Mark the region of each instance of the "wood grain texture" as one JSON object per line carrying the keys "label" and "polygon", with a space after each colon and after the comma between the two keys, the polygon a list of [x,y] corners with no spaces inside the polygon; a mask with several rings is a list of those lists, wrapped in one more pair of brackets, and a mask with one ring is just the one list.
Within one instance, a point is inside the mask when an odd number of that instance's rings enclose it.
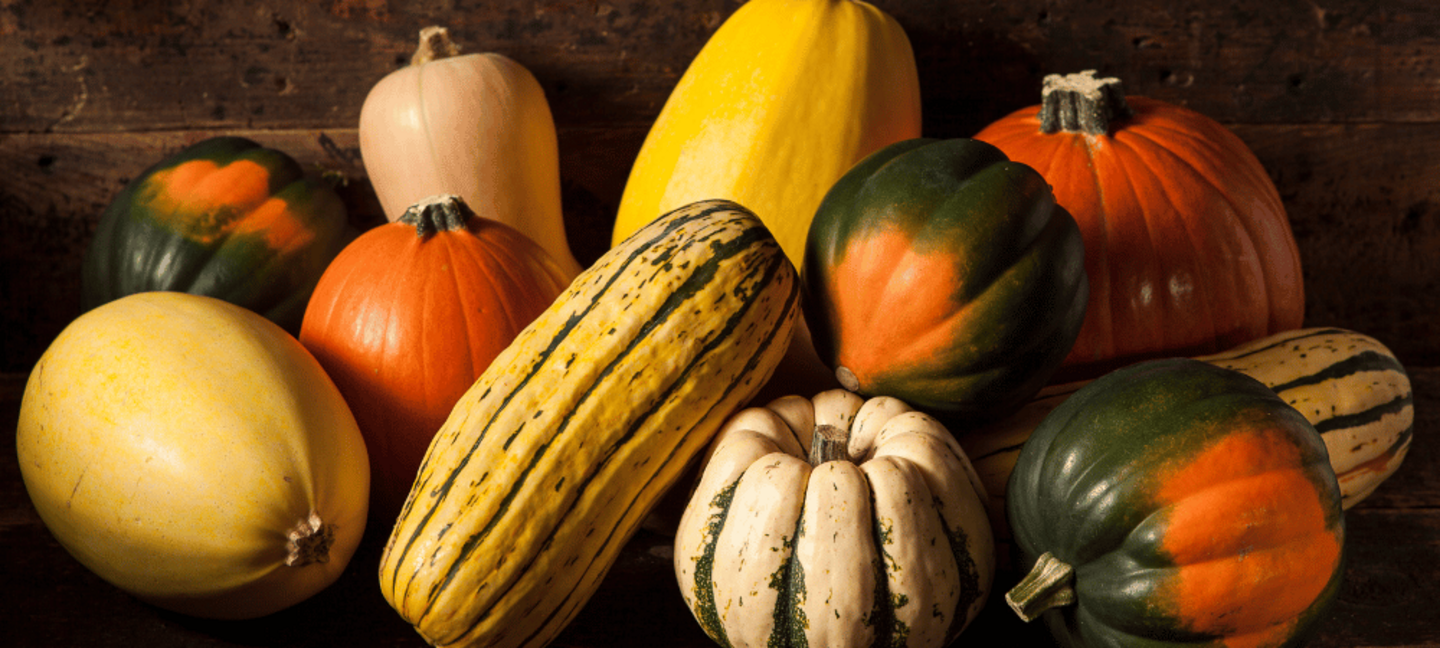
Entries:
{"label": "wood grain texture", "polygon": [[[689,61],[740,0],[447,0],[193,1],[7,0],[0,2],[0,331],[0,422],[13,431],[26,373],[50,341],[79,312],[79,262],[100,213],[126,182],[166,155],[214,134],[240,134],[291,154],[316,176],[334,179],[356,225],[378,224],[381,213],[359,157],[355,128],[363,97],[377,80],[407,62],[421,26],[444,23],[467,51],[500,51],[531,69],[544,87],[558,126],[566,232],[578,260],[587,264],[603,254],[629,168],[654,118]],[[1345,326],[1381,339],[1410,369],[1417,399],[1416,440],[1399,472],[1349,514],[1345,589],[1310,646],[1440,645],[1440,624],[1426,622],[1440,593],[1440,451],[1429,438],[1440,423],[1440,150],[1440,5],[1431,0],[1327,0],[1238,4],[1219,0],[972,3],[943,0],[875,0],[905,27],[919,63],[926,136],[963,138],[1008,112],[1037,103],[1044,74],[1092,69],[1125,79],[1127,91],[1187,106],[1223,122],[1254,150],[1281,192],[1302,252],[1309,325]],[[266,619],[240,623],[204,622],[158,611],[108,586],[74,562],[45,530],[24,492],[13,451],[0,456],[0,620],[9,646],[424,645],[385,604],[373,580],[380,552],[375,533],[339,582],[310,601]],[[555,644],[564,647],[628,645],[710,646],[676,592],[665,536],[646,530],[631,541],[594,599]],[[1044,631],[1020,624],[996,598],[960,642],[971,645],[1046,645]]]}
{"label": "wood grain texture", "polygon": [[1301,250],[1307,300],[1307,325],[1340,325],[1366,332],[1388,345],[1406,365],[1440,366],[1440,335],[1436,331],[1436,317],[1440,315],[1440,155],[1440,126],[1428,124],[1346,124],[1336,125],[1238,126],[1233,129],[1250,145],[1270,173],[1280,191]]}
{"label": "wood grain texture", "polygon": [[[672,4],[640,0],[456,1],[382,2],[370,0],[276,3],[210,0],[180,3],[9,1],[0,12],[0,84],[13,99],[0,105],[0,129],[9,132],[265,128],[330,128],[355,122],[366,90],[380,77],[407,62],[421,26],[444,23],[468,51],[501,51],[530,68],[543,83],[559,124],[644,124],[658,112],[672,85],[711,32],[741,3],[735,0],[692,0]],[[894,0],[876,3],[905,27],[921,66],[927,119],[947,133],[972,132],[991,118],[1033,102],[1043,74],[1092,68],[1127,79],[1131,92],[1182,103],[1228,123],[1434,122],[1440,91],[1440,34],[1434,3],[1427,0],[1288,2],[1239,5],[1216,0],[1146,3],[1127,0],[1069,3],[1023,0],[1001,3]]]}

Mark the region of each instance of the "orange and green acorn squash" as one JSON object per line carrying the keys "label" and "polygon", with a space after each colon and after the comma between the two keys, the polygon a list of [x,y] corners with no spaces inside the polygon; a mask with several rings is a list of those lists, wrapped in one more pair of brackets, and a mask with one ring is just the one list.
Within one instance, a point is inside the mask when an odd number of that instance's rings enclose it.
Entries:
{"label": "orange and green acorn squash", "polygon": [[1065,646],[1220,646],[1242,648],[1300,645],[1338,591],[1341,582],[1345,528],[1339,487],[1322,438],[1312,425],[1262,383],[1241,373],[1191,359],[1152,360],[1110,373],[1081,389],[1049,414],[1024,445],[1008,486],[1008,515],[1026,576],[1005,598],[1023,619],[1043,618],[1051,633]]}
{"label": "orange and green acorn squash", "polygon": [[301,166],[285,153],[243,138],[226,136],[207,139],[182,150],[141,173],[118,194],[101,217],[82,264],[82,307],[86,311],[124,296],[147,291],[174,291],[215,297],[257,312],[296,334],[312,289],[328,264],[352,236],[343,202],[328,185],[306,176]]}
{"label": "orange and green acorn squash", "polygon": [[973,139],[917,139],[895,143],[865,158],[831,187],[810,225],[803,269],[804,311],[817,352],[846,389],[868,396],[891,395],[948,422],[997,417],[1016,407],[1043,386],[1071,348],[1083,320],[1088,292],[1082,239],[1075,221],[1056,202],[1046,181],[1029,166],[1008,160],[996,147]]}

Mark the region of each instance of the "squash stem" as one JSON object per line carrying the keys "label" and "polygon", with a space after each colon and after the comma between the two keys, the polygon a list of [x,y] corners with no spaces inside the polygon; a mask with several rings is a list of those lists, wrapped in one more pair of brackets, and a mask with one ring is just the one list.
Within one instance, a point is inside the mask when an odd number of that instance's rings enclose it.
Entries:
{"label": "squash stem", "polygon": [[470,218],[476,215],[460,196],[448,194],[443,194],[426,198],[409,207],[398,221],[414,226],[419,237],[426,238],[436,233],[465,229]]}
{"label": "squash stem", "polygon": [[1126,102],[1121,81],[1115,77],[1095,78],[1095,70],[1087,70],[1079,73],[1065,75],[1051,74],[1044,78],[1040,114],[1041,132],[1049,134],[1061,131],[1094,135],[1105,135],[1109,133],[1112,125],[1133,115],[1133,111]]}
{"label": "squash stem", "polygon": [[411,65],[421,65],[436,60],[454,56],[460,52],[459,47],[450,40],[447,28],[439,26],[429,26],[421,29],[419,36],[419,44],[411,59]]}
{"label": "squash stem", "polygon": [[1073,567],[1055,557],[1050,552],[1044,552],[1038,559],[1031,571],[1005,595],[1005,599],[1014,612],[1025,622],[1031,622],[1048,609],[1075,604],[1074,575]]}
{"label": "squash stem", "polygon": [[287,534],[287,555],[284,562],[287,566],[301,567],[311,564],[328,562],[330,549],[335,539],[335,524],[325,524],[316,511],[311,511],[307,518],[297,523]]}
{"label": "squash stem", "polygon": [[811,446],[808,459],[812,466],[818,466],[829,461],[849,461],[850,457],[848,451],[849,431],[829,424],[824,424],[816,427],[812,436]]}

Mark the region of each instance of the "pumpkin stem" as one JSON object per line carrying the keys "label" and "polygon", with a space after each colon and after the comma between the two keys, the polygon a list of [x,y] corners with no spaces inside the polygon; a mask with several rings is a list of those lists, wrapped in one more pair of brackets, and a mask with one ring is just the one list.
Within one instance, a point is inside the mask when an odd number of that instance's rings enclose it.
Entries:
{"label": "pumpkin stem", "polygon": [[1133,115],[1133,111],[1126,102],[1121,80],[1113,77],[1095,78],[1096,70],[1087,70],[1082,72],[1068,75],[1051,74],[1044,78],[1040,114],[1041,132],[1048,134],[1060,131],[1099,135],[1108,134],[1112,123],[1120,121]]}
{"label": "pumpkin stem", "polygon": [[1024,622],[1031,622],[1048,609],[1075,604],[1075,591],[1073,587],[1074,573],[1072,566],[1058,559],[1049,552],[1045,552],[1038,559],[1031,571],[1005,595],[1006,602]]}
{"label": "pumpkin stem", "polygon": [[458,55],[460,48],[449,37],[447,28],[440,26],[427,26],[420,31],[418,48],[412,56],[411,65],[421,65],[432,61]]}
{"label": "pumpkin stem", "polygon": [[816,427],[812,436],[812,443],[809,454],[808,459],[812,466],[818,466],[829,461],[849,461],[848,444],[850,435],[848,430],[830,424],[823,424]]}
{"label": "pumpkin stem", "polygon": [[470,219],[476,216],[462,198],[451,194],[442,194],[423,199],[408,208],[398,221],[414,226],[419,237],[426,238],[436,233],[465,229]]}
{"label": "pumpkin stem", "polygon": [[287,534],[287,555],[284,562],[287,566],[300,567],[315,563],[326,563],[329,559],[329,551],[335,540],[335,524],[325,524],[316,511],[311,511],[307,518],[297,523]]}

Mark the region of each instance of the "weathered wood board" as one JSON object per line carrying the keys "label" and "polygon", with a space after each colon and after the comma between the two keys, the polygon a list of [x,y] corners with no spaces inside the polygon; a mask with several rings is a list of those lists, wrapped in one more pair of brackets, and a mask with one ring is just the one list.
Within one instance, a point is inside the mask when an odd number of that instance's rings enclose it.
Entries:
{"label": "weathered wood board", "polygon": [[[527,66],[543,85],[558,127],[566,227],[577,259],[587,263],[603,253],[630,166],[656,114],[690,60],[738,0],[448,0],[190,1],[0,0],[0,331],[0,410],[13,428],[26,374],[49,342],[79,311],[79,265],[99,213],[127,181],[167,154],[214,134],[240,134],[288,152],[316,174],[345,179],[340,189],[355,224],[369,227],[382,218],[357,147],[356,125],[363,97],[377,80],[406,63],[421,26],[444,24],[468,51],[501,51]],[[1428,0],[1274,2],[1244,5],[1217,0],[975,3],[938,0],[877,0],[907,31],[919,65],[926,136],[964,138],[998,117],[1036,103],[1044,74],[1092,69],[1125,79],[1128,91],[1191,107],[1227,125],[1255,152],[1280,190],[1301,248],[1309,325],[1343,326],[1370,334],[1390,346],[1413,373],[1418,417],[1413,450],[1398,474],[1347,516],[1349,561],[1344,592],[1311,646],[1440,645],[1440,626],[1431,610],[1440,593],[1440,458],[1429,437],[1440,423],[1440,149],[1440,3]],[[109,587],[71,560],[44,529],[24,493],[13,452],[0,457],[0,614],[9,642],[24,646],[422,645],[371,587],[378,548],[371,543],[337,586],[295,608],[265,620],[237,624],[202,622],[157,611]],[[596,597],[557,646],[634,645],[635,637],[654,634],[656,645],[708,646],[675,592],[664,538],[648,532],[634,539]],[[1038,628],[1022,628],[997,599],[962,641],[976,645],[1044,643]]]}

